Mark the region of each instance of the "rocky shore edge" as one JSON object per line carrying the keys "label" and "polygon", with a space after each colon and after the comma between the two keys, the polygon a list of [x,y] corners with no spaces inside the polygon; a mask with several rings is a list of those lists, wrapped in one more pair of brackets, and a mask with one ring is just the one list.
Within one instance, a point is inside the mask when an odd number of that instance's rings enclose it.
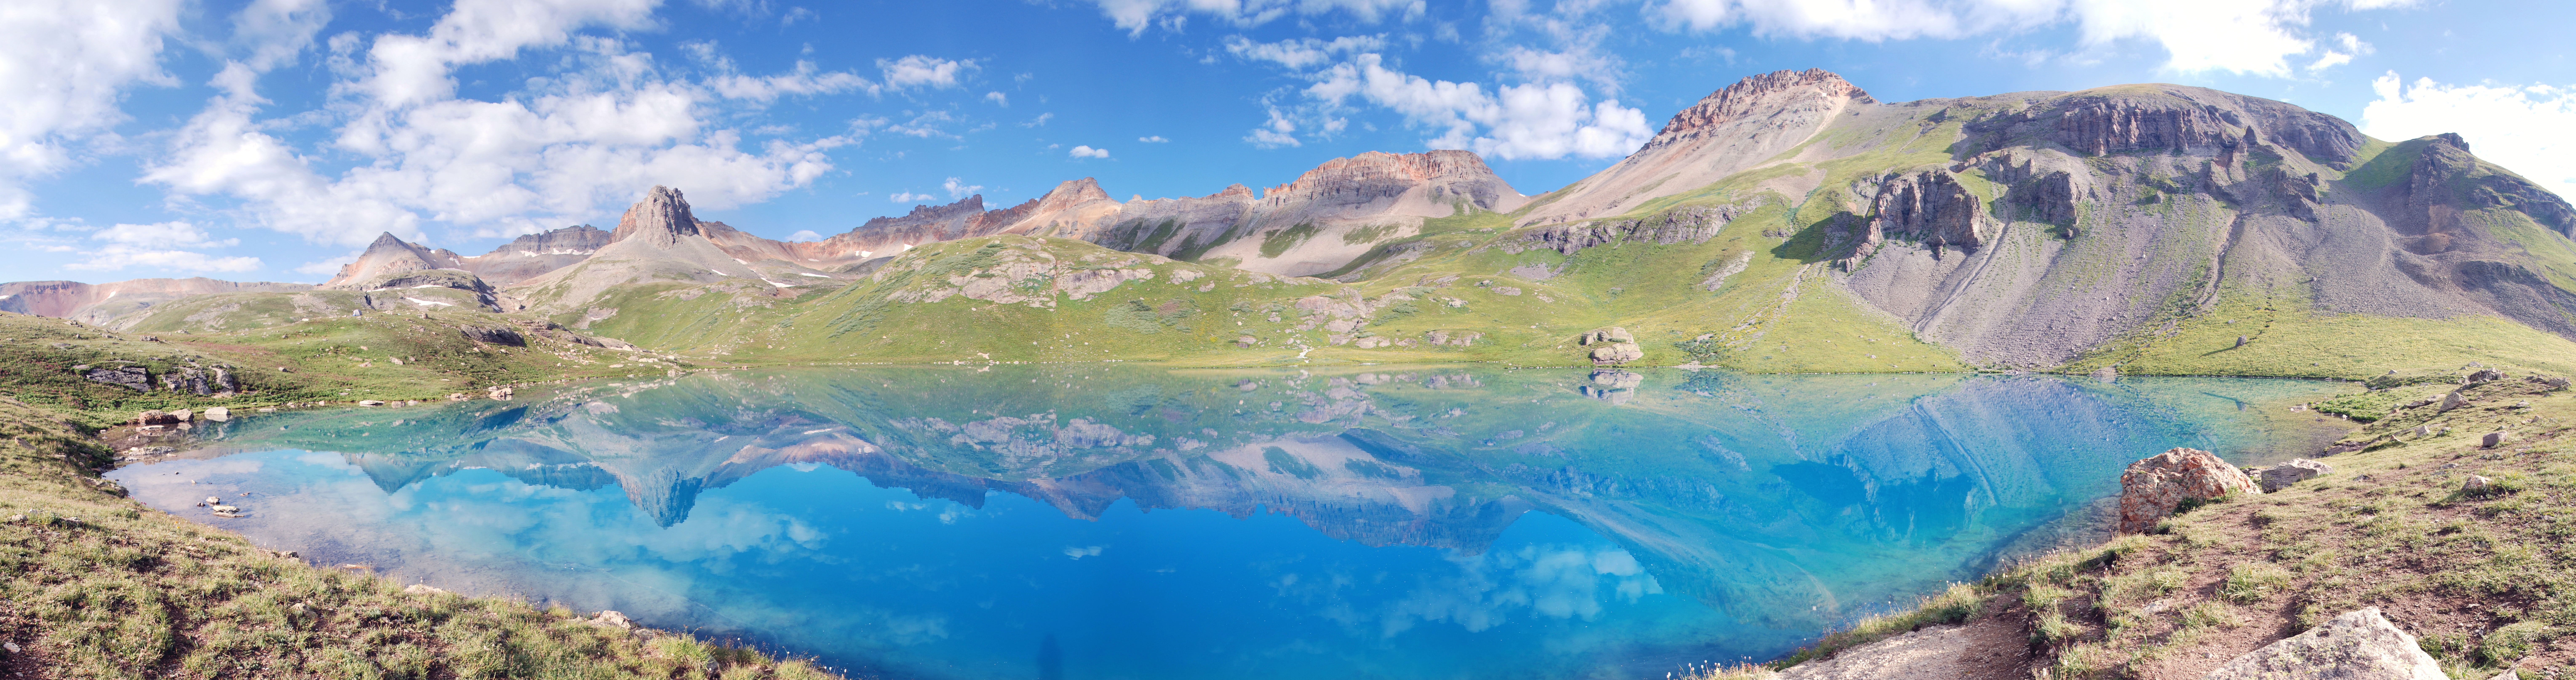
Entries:
{"label": "rocky shore edge", "polygon": [[1673,676],[1686,679],[1846,680],[2122,678],[2236,680],[2291,678],[2528,680],[2576,675],[2576,502],[2576,399],[2566,378],[2478,371],[2457,384],[2397,386],[2388,410],[2313,457],[2247,470],[2208,452],[2179,447],[2132,463],[2123,474],[2118,536],[2098,546],[2026,558],[1927,598],[1914,610],[1866,619],[1770,663],[1694,665]]}

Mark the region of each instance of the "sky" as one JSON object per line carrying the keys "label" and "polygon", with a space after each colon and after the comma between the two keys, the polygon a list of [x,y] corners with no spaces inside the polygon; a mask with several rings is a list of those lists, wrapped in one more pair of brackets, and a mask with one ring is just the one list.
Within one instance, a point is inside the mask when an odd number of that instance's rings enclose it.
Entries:
{"label": "sky", "polygon": [[1257,190],[1284,184],[1324,161],[1370,151],[1474,150],[1525,195],[1556,189],[1616,163],[1689,104],[1745,76],[1781,69],[1827,68],[1886,102],[2165,81],[2283,100],[2347,119],[2382,140],[2456,131],[2482,156],[2564,195],[2576,195],[2576,64],[2563,29],[2576,23],[2576,3],[2364,0],[1026,0],[825,3],[784,0],[501,0],[334,2],[326,0],[13,0],[0,4],[0,281],[206,276],[234,280],[321,282],[382,232],[472,256],[520,235],[582,223],[611,229],[625,207],[657,183],[682,189],[701,217],[774,239],[809,240],[844,232],[870,219],[979,194],[992,209],[1038,198],[1061,182],[1092,176],[1115,198],[1203,196],[1240,182]]}

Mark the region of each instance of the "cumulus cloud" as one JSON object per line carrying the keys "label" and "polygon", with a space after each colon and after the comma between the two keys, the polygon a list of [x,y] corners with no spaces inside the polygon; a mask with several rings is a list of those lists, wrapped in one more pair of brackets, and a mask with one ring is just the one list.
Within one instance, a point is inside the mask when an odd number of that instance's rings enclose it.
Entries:
{"label": "cumulus cloud", "polygon": [[810,230],[800,230],[787,236],[786,240],[792,242],[808,242],[821,240],[823,236],[817,232]]}
{"label": "cumulus cloud", "polygon": [[897,204],[910,203],[932,200],[936,198],[934,195],[926,194],[917,194],[906,191],[899,191],[889,196],[890,201]]}
{"label": "cumulus cloud", "polygon": [[1008,107],[1008,98],[1006,94],[998,91],[993,91],[986,93],[984,100],[992,102],[999,106]]}
{"label": "cumulus cloud", "polygon": [[30,215],[32,199],[26,183],[64,170],[73,163],[70,147],[126,119],[117,104],[121,93],[134,84],[176,84],[160,70],[158,58],[165,38],[178,30],[179,0],[13,0],[0,4],[0,219],[20,219]]}
{"label": "cumulus cloud", "polygon": [[1149,28],[1159,25],[1169,30],[1180,30],[1190,15],[1202,16],[1239,27],[1257,26],[1294,13],[1308,16],[1339,12],[1364,23],[1374,23],[1384,19],[1409,19],[1422,16],[1426,6],[1424,0],[1093,0],[1105,15],[1119,28],[1137,37]]}
{"label": "cumulus cloud", "polygon": [[1137,141],[1144,143],[1167,143],[1169,140],[1159,135],[1152,135],[1154,136],[1139,137]]}
{"label": "cumulus cloud", "polygon": [[953,199],[962,198],[983,188],[983,185],[972,185],[966,184],[957,177],[949,177],[943,182],[942,187]]}
{"label": "cumulus cloud", "polygon": [[2373,81],[2377,98],[2364,107],[2361,126],[2367,134],[2383,139],[2400,140],[2447,132],[2460,133],[2478,156],[2561,193],[2576,192],[2576,86],[2488,84],[2454,85],[2419,77],[2410,87],[2393,70]]}
{"label": "cumulus cloud", "polygon": [[1236,34],[1228,37],[1222,42],[1229,53],[1248,61],[1272,63],[1293,70],[1300,70],[1318,66],[1355,54],[1386,49],[1383,36],[1347,36],[1326,40],[1311,38],[1292,39],[1273,42],[1257,42]]}
{"label": "cumulus cloud", "polygon": [[2323,49],[2305,33],[2314,9],[2321,7],[2367,10],[2415,4],[2415,0],[2168,0],[2152,3],[2129,0],[1666,0],[1649,6],[1648,14],[1675,30],[1703,31],[1741,25],[1762,36],[1880,41],[1919,38],[1957,38],[1980,34],[2009,32],[2070,21],[2078,26],[2081,43],[2095,49],[2120,40],[2136,39],[2155,43],[2169,53],[2165,69],[2178,72],[2227,71],[2240,74],[2290,77],[2292,56],[2320,54],[2312,69],[2330,67],[2363,52],[2346,44],[2339,52],[2331,42]]}
{"label": "cumulus cloud", "polygon": [[1085,145],[1079,145],[1069,150],[1069,155],[1074,158],[1108,158],[1110,154],[1105,148],[1096,148]]}
{"label": "cumulus cloud", "polygon": [[216,239],[192,223],[175,221],[149,224],[119,224],[91,233],[91,239],[107,242],[87,252],[90,257],[83,261],[64,265],[69,270],[110,271],[136,266],[202,272],[238,272],[258,270],[264,265],[256,257],[219,257],[192,250],[238,246],[238,239]]}
{"label": "cumulus cloud", "polygon": [[[641,188],[659,184],[684,187],[699,207],[719,209],[761,200],[808,183],[833,167],[825,151],[856,142],[852,135],[746,144],[740,132],[716,126],[724,100],[763,103],[785,96],[875,91],[887,86],[801,61],[791,73],[756,78],[729,73],[700,84],[664,77],[650,54],[632,51],[618,40],[580,35],[587,28],[633,29],[649,23],[650,2],[642,0],[561,0],[551,3],[464,0],[422,35],[378,35],[359,61],[359,39],[331,39],[344,79],[332,89],[344,102],[329,112],[343,120],[329,144],[360,159],[353,167],[331,173],[256,117],[268,102],[253,91],[259,64],[235,61],[212,80],[220,94],[173,136],[169,154],[150,164],[142,179],[190,196],[232,196],[249,221],[321,244],[360,245],[382,230],[418,240],[422,223],[434,219],[470,229],[477,236],[509,236],[605,215],[632,200]],[[455,98],[451,68],[514,57],[527,48],[560,50],[553,73],[527,80],[526,89],[489,100]],[[708,61],[714,46],[700,42],[686,47]]]}
{"label": "cumulus cloud", "polygon": [[1647,595],[1662,593],[1660,586],[1629,553],[1615,548],[1592,549],[1576,546],[1526,546],[1516,550],[1449,558],[1459,568],[1456,574],[1425,578],[1422,585],[1378,613],[1378,633],[1390,638],[1425,623],[1448,622],[1474,633],[1507,623],[1513,617],[1526,614],[1547,618],[1593,620],[1603,612],[1605,601],[1635,602]]}
{"label": "cumulus cloud", "polygon": [[883,72],[886,86],[893,89],[922,88],[949,88],[958,86],[960,74],[975,71],[978,67],[974,60],[945,60],[922,55],[910,55],[900,59],[892,60],[881,59],[876,62]]}
{"label": "cumulus cloud", "polygon": [[1362,53],[1323,69],[1301,75],[1314,82],[1302,91],[1303,106],[1268,105],[1268,120],[1249,134],[1247,140],[1261,147],[1299,146],[1299,133],[1330,135],[1344,125],[1356,102],[1379,106],[1402,115],[1408,124],[1434,133],[1424,144],[1434,148],[1469,149],[1486,156],[1507,159],[1603,158],[1630,154],[1653,135],[1641,110],[1621,106],[1614,98],[1595,102],[1578,87],[1568,82],[1535,82],[1489,89],[1479,83],[1427,79],[1389,68],[1380,54]]}

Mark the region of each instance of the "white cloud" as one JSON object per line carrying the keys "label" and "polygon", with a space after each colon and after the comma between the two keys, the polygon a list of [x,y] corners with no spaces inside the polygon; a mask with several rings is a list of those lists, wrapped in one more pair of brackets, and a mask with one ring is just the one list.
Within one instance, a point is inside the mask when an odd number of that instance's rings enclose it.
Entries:
{"label": "white cloud", "polygon": [[1039,114],[1040,115],[1028,121],[1019,124],[1018,126],[1032,128],[1045,126],[1054,116],[1052,112]]}
{"label": "white cloud", "polygon": [[1085,145],[1078,145],[1069,151],[1069,155],[1074,158],[1108,158],[1110,154],[1105,148],[1095,148]]}
{"label": "white cloud", "polygon": [[982,189],[983,185],[970,185],[963,183],[959,177],[949,177],[943,182],[942,186],[952,199],[958,199]]}
{"label": "white cloud", "polygon": [[[358,161],[333,177],[254,117],[267,102],[252,91],[257,69],[234,62],[213,80],[221,93],[173,137],[170,155],[150,165],[143,178],[185,195],[230,195],[251,221],[319,243],[358,246],[382,230],[419,240],[423,221],[439,220],[470,229],[476,236],[507,236],[607,216],[654,184],[683,187],[702,208],[720,209],[757,201],[808,183],[833,167],[824,151],[855,142],[849,135],[799,141],[771,140],[746,149],[740,132],[716,126],[723,97],[762,103],[780,96],[874,90],[863,78],[801,63],[793,73],[763,78],[719,77],[704,86],[662,78],[650,54],[630,51],[621,41],[576,34],[587,27],[636,28],[649,21],[650,2],[567,0],[551,5],[463,0],[423,36],[378,35],[363,64],[346,63],[331,117],[343,121],[331,143]],[[524,48],[560,49],[551,71],[492,101],[455,98],[447,70],[456,65],[513,57]],[[685,48],[729,71],[710,43]],[[358,41],[334,37],[334,53],[354,60]]]}
{"label": "white cloud", "polygon": [[[2227,71],[2240,74],[2291,77],[2290,57],[2318,53],[2320,47],[2304,33],[2314,9],[2331,6],[2356,11],[2412,5],[2414,0],[1991,0],[1665,0],[1649,7],[1649,14],[1671,29],[1701,31],[1746,24],[1756,35],[1877,41],[1919,38],[1956,38],[1985,33],[2007,33],[2065,21],[2077,23],[2082,44],[2098,50],[2120,40],[2137,39],[2153,42],[2169,53],[2164,69],[2176,72]],[[2343,63],[2363,51],[2351,47],[2338,51],[2329,46],[2311,69]]]}
{"label": "white cloud", "polygon": [[2477,155],[2562,194],[2576,191],[2576,86],[2483,84],[2477,85],[2450,85],[2423,78],[2406,87],[2399,75],[2392,70],[2372,83],[2378,98],[2364,107],[2361,128],[2375,138],[2401,140],[2447,132],[2459,133]]}
{"label": "white cloud", "polygon": [[2320,71],[2336,66],[2350,63],[2356,56],[2370,54],[2375,51],[2372,45],[2349,33],[2338,33],[2334,40],[2335,46],[2324,50],[2322,54],[2317,60],[2305,67],[2310,72]]}
{"label": "white cloud", "polygon": [[32,200],[25,183],[66,169],[74,162],[67,146],[107,131],[126,118],[117,106],[121,91],[135,83],[174,84],[157,65],[164,38],[178,30],[179,0],[12,0],[0,4],[0,220],[28,217]]}
{"label": "white cloud", "polygon": [[1314,38],[1292,39],[1266,43],[1253,41],[1238,35],[1226,37],[1223,44],[1229,53],[1249,61],[1274,63],[1292,70],[1301,70],[1325,64],[1340,58],[1364,52],[1384,50],[1385,44],[1384,36],[1343,36],[1327,41]]}
{"label": "white cloud", "polygon": [[766,77],[754,77],[737,74],[728,74],[709,80],[708,85],[718,93],[730,98],[750,100],[766,104],[783,95],[812,96],[856,91],[874,95],[880,91],[879,85],[853,73],[844,71],[820,72],[813,62],[799,60],[792,72]]}
{"label": "white cloud", "polygon": [[993,102],[999,106],[1008,107],[1008,98],[1006,94],[998,91],[990,91],[984,97],[985,100]]}
{"label": "white cloud", "polygon": [[906,191],[900,191],[889,196],[890,202],[901,204],[932,200],[936,198],[934,195],[926,194],[917,194]]}
{"label": "white cloud", "polygon": [[238,245],[238,239],[216,239],[191,223],[174,221],[150,224],[117,224],[90,234],[91,238],[108,243],[88,251],[89,259],[63,266],[69,270],[110,271],[135,266],[202,272],[240,272],[261,269],[262,262],[256,257],[219,257],[183,249],[223,248]]}
{"label": "white cloud", "polygon": [[787,236],[785,240],[792,242],[807,242],[820,240],[824,237],[817,232],[810,230],[800,230]]}
{"label": "white cloud", "polygon": [[291,62],[305,50],[311,47],[318,32],[333,16],[324,0],[256,0],[235,15],[232,42],[235,48],[248,50],[249,54],[243,61],[253,69],[264,72]]}
{"label": "white cloud", "polygon": [[1642,145],[1653,133],[1640,110],[1620,106],[1614,98],[1593,103],[1577,86],[1562,82],[1502,86],[1490,92],[1479,84],[1432,80],[1386,68],[1380,55],[1368,53],[1308,76],[1316,82],[1303,91],[1315,109],[1300,115],[1272,107],[1270,120],[1249,137],[1257,146],[1295,145],[1296,116],[1322,120],[1327,135],[1336,124],[1335,113],[1347,109],[1352,98],[1387,108],[1403,115],[1409,124],[1436,132],[1425,144],[1433,148],[1469,149],[1486,156],[1505,159],[1624,156]]}
{"label": "white cloud", "polygon": [[1153,136],[1139,137],[1137,141],[1144,143],[1166,143],[1170,140],[1158,135]]}
{"label": "white cloud", "polygon": [[1238,27],[1256,26],[1293,13],[1312,16],[1339,10],[1364,23],[1374,23],[1386,18],[1410,19],[1421,16],[1426,8],[1423,0],[1093,0],[1116,26],[1136,37],[1154,25],[1162,25],[1168,30],[1180,30],[1189,14],[1207,16]]}
{"label": "white cloud", "polygon": [[965,72],[971,72],[979,68],[974,60],[946,60],[920,55],[910,55],[896,60],[878,59],[877,64],[883,70],[886,87],[894,89],[905,89],[918,87],[941,88],[957,87],[958,77]]}

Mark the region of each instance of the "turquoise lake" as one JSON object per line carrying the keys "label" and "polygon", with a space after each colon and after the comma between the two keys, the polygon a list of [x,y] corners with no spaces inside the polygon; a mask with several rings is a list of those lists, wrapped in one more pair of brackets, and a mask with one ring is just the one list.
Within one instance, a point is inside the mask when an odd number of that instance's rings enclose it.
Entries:
{"label": "turquoise lake", "polygon": [[[2311,454],[2339,431],[2287,406],[2348,390],[2337,383],[2286,380],[1958,375],[1775,376],[1710,371],[1349,367],[1324,371],[1179,370],[1132,364],[818,368],[723,372],[520,391],[518,399],[254,414],[203,431],[200,450],[111,473],[140,500],[335,568],[348,566],[468,594],[511,595],[588,612],[614,608],[645,624],[750,642],[868,677],[944,679],[1413,678],[1660,678],[1686,663],[1771,659],[1854,617],[1889,610],[2018,555],[2102,539],[2107,503],[2127,462],[2179,445],[2212,450],[2245,465]],[[195,504],[210,495],[237,501],[246,518],[216,519]]]}

